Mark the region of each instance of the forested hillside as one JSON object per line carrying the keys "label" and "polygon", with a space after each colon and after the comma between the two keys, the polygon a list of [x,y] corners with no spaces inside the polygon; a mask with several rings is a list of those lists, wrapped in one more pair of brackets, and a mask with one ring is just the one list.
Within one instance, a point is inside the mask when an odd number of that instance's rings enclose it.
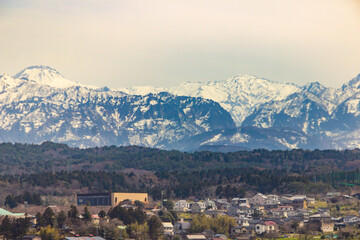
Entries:
{"label": "forested hillside", "polygon": [[124,169],[131,168],[155,171],[181,171],[226,168],[242,168],[251,167],[269,169],[282,169],[308,171],[320,171],[332,169],[352,170],[360,166],[360,149],[340,151],[336,150],[316,150],[312,151],[304,150],[294,150],[284,151],[276,150],[272,151],[261,149],[249,151],[242,151],[230,153],[206,152],[207,151],[190,153],[177,151],[169,151],[135,146],[121,147],[112,146],[83,149],[73,148],[63,144],[58,144],[46,142],[40,145],[4,143],[0,145],[0,174],[14,174],[43,172],[72,171],[76,170],[97,171],[119,171]]}
{"label": "forested hillside", "polygon": [[116,191],[135,192],[148,192],[155,199],[159,199],[163,191],[166,197],[177,198],[200,197],[239,197],[252,192],[275,193],[308,193],[315,194],[333,189],[348,189],[359,185],[359,180],[360,149],[340,151],[332,150],[319,151],[294,150],[288,151],[270,151],[261,149],[250,151],[242,151],[231,153],[200,152],[190,153],[175,151],[168,151],[134,146],[124,147],[109,147],[82,149],[71,148],[63,144],[46,142],[40,145],[14,144],[6,143],[0,144],[0,165],[1,169],[0,184],[0,202],[4,203],[6,198],[11,202],[22,202],[26,192],[29,188],[35,194],[54,196],[67,196],[72,195],[76,192],[109,192]]}

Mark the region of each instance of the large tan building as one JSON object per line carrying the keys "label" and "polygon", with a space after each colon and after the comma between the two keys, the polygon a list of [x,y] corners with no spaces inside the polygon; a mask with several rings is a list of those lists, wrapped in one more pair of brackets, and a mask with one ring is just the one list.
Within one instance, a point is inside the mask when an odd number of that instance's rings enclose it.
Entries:
{"label": "large tan building", "polygon": [[129,200],[133,202],[135,201],[139,201],[144,203],[147,204],[149,203],[148,194],[146,193],[122,193],[117,192],[113,193],[105,193],[83,194],[77,194],[77,204],[80,205],[101,206],[111,206],[113,207],[125,200]]}
{"label": "large tan building", "polygon": [[143,203],[147,204],[149,203],[148,194],[146,193],[111,193],[111,205],[114,206],[118,205],[121,202],[125,200],[131,200],[132,202],[137,201],[143,202]]}

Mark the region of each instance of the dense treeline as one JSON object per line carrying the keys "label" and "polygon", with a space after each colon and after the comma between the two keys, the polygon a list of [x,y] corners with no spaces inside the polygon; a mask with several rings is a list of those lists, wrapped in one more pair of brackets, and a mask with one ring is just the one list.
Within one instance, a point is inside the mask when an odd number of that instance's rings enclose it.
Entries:
{"label": "dense treeline", "polygon": [[248,167],[281,168],[285,168],[291,170],[311,170],[315,168],[332,169],[352,169],[360,165],[360,149],[340,151],[336,150],[316,150],[312,151],[304,150],[292,150],[284,151],[278,150],[270,151],[263,149],[259,149],[251,151],[242,151],[231,153],[199,152],[189,153],[177,151],[170,151],[134,146],[124,147],[108,146],[85,149],[71,148],[63,144],[58,144],[47,142],[40,145],[26,144],[16,144],[6,143],[0,144],[0,173],[6,173],[13,171],[33,172],[71,170],[85,170],[96,171],[100,170],[113,171],[120,170],[126,168],[133,168],[160,171],[181,171],[215,168]]}
{"label": "dense treeline", "polygon": [[[70,172],[62,171],[53,173],[45,172],[29,174],[13,175],[4,175],[0,176],[0,181],[12,184],[26,185],[43,187],[44,188],[54,186],[58,186],[71,187],[71,184],[75,182],[78,183],[77,187],[82,188],[86,187],[92,192],[129,192],[145,190],[145,184],[135,184],[131,183],[131,180],[126,181],[126,178],[129,178],[127,174],[123,173],[108,172],[102,171],[95,172],[81,171],[76,171]],[[15,196],[9,195],[6,199],[13,200],[18,203],[22,203],[25,201],[36,204],[40,201],[36,194],[25,193],[21,195]],[[6,201],[5,204],[10,202]]]}
{"label": "dense treeline", "polygon": [[5,216],[0,226],[0,233],[4,238],[5,239],[10,239],[15,240],[22,239],[22,238],[27,232],[31,224],[30,220],[31,219],[27,217],[25,218],[17,218],[11,219],[7,216]]}
{"label": "dense treeline", "polygon": [[[150,193],[155,200],[160,198],[165,189],[166,197],[176,198],[217,196],[230,198],[237,196],[243,196],[249,191],[268,193],[272,192],[285,193],[315,193],[328,191],[333,188],[339,189],[359,184],[359,174],[356,169],[360,164],[360,149],[340,151],[335,150],[311,151],[304,150],[270,151],[262,149],[229,153],[199,152],[189,153],[177,151],[168,151],[134,146],[124,147],[109,146],[85,149],[71,148],[63,144],[46,142],[40,145],[4,143],[0,145],[0,181],[18,186],[18,190],[10,193],[3,193],[2,201],[9,206],[14,206],[25,201],[31,201],[30,205],[39,203],[38,196],[34,201],[18,194],[24,194],[23,190],[29,186],[38,187],[37,193],[45,195],[66,195],[82,189],[89,192],[112,192],[116,191],[127,192],[141,191]],[[152,170],[144,174],[124,173],[122,170],[130,168]]]}
{"label": "dense treeline", "polygon": [[9,207],[12,208],[13,208],[19,205],[19,204],[23,204],[26,202],[27,204],[36,205],[41,205],[41,199],[40,194],[36,193],[32,193],[32,194],[26,191],[24,194],[14,195],[7,195],[7,197],[5,199],[4,205]]}
{"label": "dense treeline", "polygon": [[[166,198],[186,198],[193,196],[200,198],[213,197],[223,197],[227,198],[238,197],[243,197],[248,191],[267,193],[321,193],[329,191],[334,188],[339,189],[347,188],[352,185],[359,185],[360,181],[360,174],[358,170],[352,171],[336,171],[325,173],[318,173],[298,171],[289,171],[285,169],[265,169],[263,170],[255,168],[227,168],[223,169],[215,169],[181,172],[177,171],[173,172],[160,171],[153,175],[137,176],[132,173],[120,173],[100,171],[96,172],[81,171],[49,173],[44,172],[36,174],[6,175],[0,177],[0,181],[15,184],[25,184],[33,188],[41,187],[46,188],[50,188],[53,186],[64,186],[64,188],[57,188],[57,194],[65,194],[65,191],[72,187],[74,192],[82,188],[86,188],[90,192],[148,192],[154,200],[159,200],[162,196]],[[12,207],[27,200],[31,204],[38,205],[41,200],[38,194],[33,194],[26,193],[19,195],[9,195],[5,200],[5,205]]]}

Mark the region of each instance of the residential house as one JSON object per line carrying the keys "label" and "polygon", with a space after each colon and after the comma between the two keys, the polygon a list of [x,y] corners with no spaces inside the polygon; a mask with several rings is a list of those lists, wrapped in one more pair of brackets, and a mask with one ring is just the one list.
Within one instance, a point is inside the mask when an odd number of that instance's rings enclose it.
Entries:
{"label": "residential house", "polygon": [[260,222],[256,224],[255,229],[256,233],[259,234],[267,233],[272,232],[277,230],[277,224],[273,221],[260,221]]}
{"label": "residential house", "polygon": [[348,216],[344,216],[343,219],[343,223],[347,225],[351,225],[358,222],[359,220],[360,219],[356,216],[354,215],[350,215]]}
{"label": "residential house", "polygon": [[205,211],[206,207],[204,202],[194,202],[190,203],[190,211],[193,213],[201,213]]}
{"label": "residential house", "polygon": [[249,199],[247,198],[233,198],[231,202],[232,204],[239,205],[249,205]]}
{"label": "residential house", "polygon": [[238,226],[246,227],[250,226],[250,223],[249,222],[254,219],[243,217],[237,217],[239,218],[235,218],[237,225]]}
{"label": "residential house", "polygon": [[228,200],[222,199],[219,199],[215,200],[216,205],[218,210],[228,210],[228,209],[232,204],[227,201]]}
{"label": "residential house", "polygon": [[190,208],[190,203],[185,200],[180,200],[176,202],[175,203],[173,209],[178,212],[188,212]]}
{"label": "residential house", "polygon": [[327,212],[323,212],[325,213],[319,213],[309,216],[309,220],[307,224],[310,224],[310,226],[314,227],[316,230],[321,231],[325,233],[329,233],[334,231],[334,222],[331,221],[331,217],[329,213]]}
{"label": "residential house", "polygon": [[41,237],[37,235],[26,235],[22,237],[22,240],[41,240]]}
{"label": "residential house", "polygon": [[174,228],[175,234],[180,234],[187,233],[189,230],[191,226],[190,222],[184,221],[182,218],[181,220],[176,222]]}
{"label": "residential house", "polygon": [[227,240],[227,236],[223,234],[215,234],[213,238],[213,240]]}
{"label": "residential house", "polygon": [[189,240],[206,240],[206,239],[205,235],[201,234],[188,234],[187,236],[186,234],[186,239]]}
{"label": "residential house", "polygon": [[287,211],[285,211],[278,208],[274,208],[276,209],[271,209],[270,212],[273,217],[278,218],[286,218],[288,217],[287,213],[289,212]]}
{"label": "residential house", "polygon": [[276,201],[280,201],[280,197],[277,195],[274,194],[270,194],[265,196],[270,200]]}
{"label": "residential house", "polygon": [[342,194],[339,192],[329,192],[326,194],[326,198],[331,198],[340,196]]}
{"label": "residential house", "polygon": [[66,237],[62,239],[64,240],[105,240],[104,238],[97,236],[77,236],[75,237]]}
{"label": "residential house", "polygon": [[217,210],[217,207],[215,202],[211,200],[207,200],[204,202],[205,206],[206,209]]}
{"label": "residential house", "polygon": [[242,216],[250,218],[254,212],[254,210],[252,208],[248,207],[242,207],[237,205],[233,205],[228,209],[227,214],[230,216],[234,217],[238,217]]}
{"label": "residential house", "polygon": [[249,203],[253,205],[265,205],[265,200],[269,199],[267,197],[266,195],[265,197],[265,195],[261,193],[257,193],[257,194],[250,199],[249,198]]}
{"label": "residential house", "polygon": [[321,221],[321,228],[320,226],[321,231],[325,233],[329,233],[334,232],[334,222],[330,221]]}
{"label": "residential house", "polygon": [[279,206],[279,209],[283,211],[293,211],[294,209],[294,207],[289,205],[281,205],[283,206]]}
{"label": "residential house", "polygon": [[172,223],[170,222],[162,222],[163,228],[163,232],[165,236],[173,236],[174,234],[174,227]]}

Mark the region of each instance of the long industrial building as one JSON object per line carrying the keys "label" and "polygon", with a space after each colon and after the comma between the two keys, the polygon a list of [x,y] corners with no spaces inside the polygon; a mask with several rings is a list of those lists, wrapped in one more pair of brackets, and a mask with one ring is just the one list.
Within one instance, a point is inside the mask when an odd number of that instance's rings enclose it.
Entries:
{"label": "long industrial building", "polygon": [[115,192],[113,193],[95,193],[79,194],[79,192],[76,196],[76,199],[77,205],[103,206],[111,206],[113,207],[117,205],[121,202],[125,200],[129,200],[133,202],[135,201],[139,201],[144,203],[147,204],[149,203],[148,194],[146,193],[123,193]]}

